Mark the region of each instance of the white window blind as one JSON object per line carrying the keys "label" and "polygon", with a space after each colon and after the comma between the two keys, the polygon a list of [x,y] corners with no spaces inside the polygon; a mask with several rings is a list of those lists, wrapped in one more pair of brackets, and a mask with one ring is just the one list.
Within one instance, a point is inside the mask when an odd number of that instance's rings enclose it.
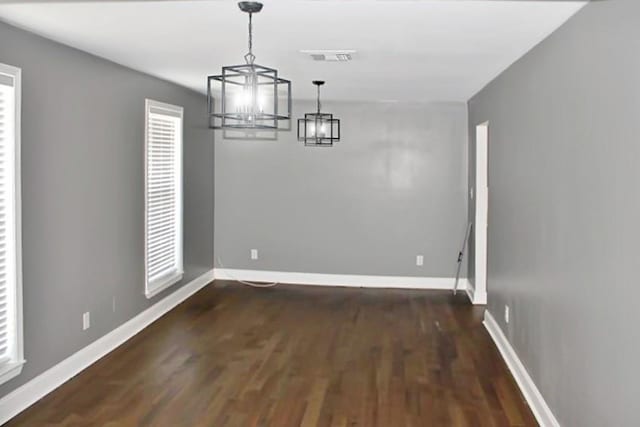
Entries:
{"label": "white window blind", "polygon": [[182,152],[183,108],[150,100],[146,101],[146,189],[145,193],[146,211],[146,296],[150,297],[180,280],[183,272],[182,203]]}
{"label": "white window blind", "polygon": [[20,223],[19,182],[20,100],[20,70],[0,63],[0,383],[4,382],[20,373],[23,364],[22,333],[22,308]]}

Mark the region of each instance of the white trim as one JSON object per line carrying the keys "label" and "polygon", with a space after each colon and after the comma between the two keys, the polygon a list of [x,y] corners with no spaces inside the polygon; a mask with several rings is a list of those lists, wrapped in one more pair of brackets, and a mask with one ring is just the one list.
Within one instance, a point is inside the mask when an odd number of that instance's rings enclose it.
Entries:
{"label": "white trim", "polygon": [[468,279],[464,279],[466,282],[466,291],[469,298],[473,305],[487,305],[487,295],[486,291],[484,292],[477,292],[472,283]]}
{"label": "white trim", "polygon": [[16,267],[16,291],[15,295],[17,307],[16,317],[17,335],[17,340],[16,359],[14,362],[13,375],[16,376],[22,372],[23,366],[26,362],[24,358],[24,326],[23,303],[23,266],[22,261],[23,257],[22,248],[22,201],[21,196],[22,192],[21,151],[22,97],[22,70],[16,67],[15,82],[14,80],[15,92],[15,109],[16,113],[15,124],[15,147],[14,151],[15,173],[14,189],[15,193],[15,247],[16,253],[15,257]]}
{"label": "white trim", "polygon": [[483,323],[492,338],[521,391],[533,412],[538,423],[543,427],[560,427],[560,423],[557,420],[549,407],[515,351],[504,334],[499,325],[489,311],[486,309]]}
{"label": "white trim", "polygon": [[147,299],[149,299],[155,296],[171,286],[181,281],[183,277],[183,273],[179,272],[170,276],[164,281],[160,284],[152,289],[145,291],[145,295]]}
{"label": "white trim", "polygon": [[[145,117],[144,164],[144,183],[145,187],[144,196],[144,207],[145,213],[144,234],[145,250],[144,254],[145,264],[145,285],[144,290],[146,298],[151,298],[181,280],[183,272],[183,242],[184,231],[183,226],[183,169],[184,117],[184,107],[161,102],[150,99],[145,99]],[[149,178],[148,165],[149,161],[148,157],[149,135],[149,118],[151,113],[158,114],[165,114],[177,120],[179,127],[177,134],[179,139],[176,150],[176,183],[177,187],[176,198],[177,209],[176,216],[177,238],[178,242],[177,246],[177,270],[166,280],[156,283],[149,283],[148,266],[148,190],[148,182]]]}
{"label": "white trim", "polygon": [[474,282],[473,286],[480,296],[484,295],[484,299],[486,303],[487,283],[488,217],[488,202],[489,187],[488,178],[489,122],[485,122],[476,126],[475,145],[475,196],[474,243],[475,263]]}
{"label": "white trim", "polygon": [[[239,280],[263,282],[276,282],[289,284],[348,287],[383,288],[416,289],[447,290],[453,290],[455,278],[407,277],[409,276],[377,276],[355,275],[325,274],[274,271],[215,268],[214,273],[216,279],[229,280]],[[467,283],[466,279],[461,279],[461,290]]]}
{"label": "white trim", "polygon": [[0,369],[0,384],[4,383],[15,377],[21,373],[24,365],[26,362],[24,359],[19,361],[14,361],[3,365]]}
{"label": "white trim", "polygon": [[195,293],[213,281],[214,277],[214,271],[210,270],[174,292],[117,328],[92,343],[0,399],[0,426],[67,381],[125,342]]}
{"label": "white trim", "polygon": [[13,264],[15,279],[15,286],[13,290],[14,306],[13,320],[15,328],[15,341],[9,346],[13,346],[10,362],[3,365],[0,374],[0,385],[20,374],[25,363],[24,356],[23,314],[22,235],[21,166],[21,125],[22,107],[21,103],[22,93],[22,72],[21,68],[0,63],[0,73],[13,78],[14,116],[14,123],[13,136],[14,140],[13,155],[13,202],[14,206],[13,213],[13,241],[15,252]]}

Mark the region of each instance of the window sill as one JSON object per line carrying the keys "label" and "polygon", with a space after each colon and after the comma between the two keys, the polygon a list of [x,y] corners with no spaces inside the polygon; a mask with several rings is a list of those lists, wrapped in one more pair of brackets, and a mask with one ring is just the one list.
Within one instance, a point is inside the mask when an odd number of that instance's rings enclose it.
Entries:
{"label": "window sill", "polygon": [[4,383],[19,375],[22,371],[23,367],[26,362],[25,360],[15,362],[11,362],[1,365],[0,366],[0,384]]}
{"label": "window sill", "polygon": [[152,289],[148,289],[144,292],[147,299],[150,299],[169,287],[179,282],[183,277],[183,271],[174,275],[167,277],[164,281],[159,284],[161,285],[156,286]]}

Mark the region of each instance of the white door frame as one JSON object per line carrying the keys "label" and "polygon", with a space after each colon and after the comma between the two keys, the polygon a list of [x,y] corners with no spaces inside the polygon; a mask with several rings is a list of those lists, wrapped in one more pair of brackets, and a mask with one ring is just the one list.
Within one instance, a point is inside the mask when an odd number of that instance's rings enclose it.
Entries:
{"label": "white door frame", "polygon": [[472,294],[472,300],[474,304],[487,304],[487,254],[488,232],[488,167],[489,133],[489,122],[485,122],[476,126],[475,145],[475,198],[474,239],[475,267],[474,282],[470,290]]}

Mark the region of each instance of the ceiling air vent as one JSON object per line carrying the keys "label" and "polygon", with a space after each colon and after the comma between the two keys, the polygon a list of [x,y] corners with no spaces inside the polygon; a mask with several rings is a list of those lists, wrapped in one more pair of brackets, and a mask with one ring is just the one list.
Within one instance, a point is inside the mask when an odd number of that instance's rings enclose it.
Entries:
{"label": "ceiling air vent", "polygon": [[352,60],[352,55],[356,52],[353,50],[304,50],[300,52],[309,56],[315,61],[334,62],[347,62]]}

